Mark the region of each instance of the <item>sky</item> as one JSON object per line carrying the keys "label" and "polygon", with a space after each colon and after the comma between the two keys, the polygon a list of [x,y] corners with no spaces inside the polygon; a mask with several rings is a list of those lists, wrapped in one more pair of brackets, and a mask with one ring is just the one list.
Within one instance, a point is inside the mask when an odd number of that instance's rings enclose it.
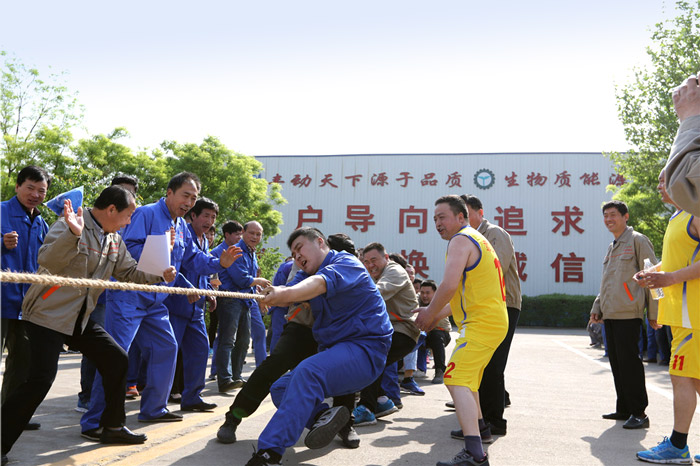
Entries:
{"label": "sky", "polygon": [[154,148],[165,140],[197,144],[210,134],[237,152],[249,155],[287,155],[410,153],[569,152],[623,151],[629,149],[617,112],[615,86],[630,82],[633,68],[646,65],[652,25],[674,14],[673,3],[661,0],[547,0],[486,2],[470,0],[422,1],[220,1],[142,1],[100,2],[83,0],[16,2],[4,1],[2,8],[4,19],[0,34],[0,48],[43,73],[67,71],[66,83],[85,108],[84,128],[90,134],[109,133],[116,127],[126,127],[131,137],[121,142],[133,148]]}

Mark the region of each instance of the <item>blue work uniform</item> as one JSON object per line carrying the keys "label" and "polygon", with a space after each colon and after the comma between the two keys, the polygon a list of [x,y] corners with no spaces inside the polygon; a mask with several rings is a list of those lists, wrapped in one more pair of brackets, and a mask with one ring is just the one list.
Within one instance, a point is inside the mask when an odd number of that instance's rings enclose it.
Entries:
{"label": "blue work uniform", "polygon": [[[287,307],[271,306],[268,311],[268,314],[271,318],[270,326],[272,334],[270,346],[270,352],[271,354],[283,330],[284,325],[286,322]],[[272,284],[274,286],[282,286],[286,285],[293,264],[293,260],[288,260],[280,265],[273,279]]]}
{"label": "blue work uniform", "polygon": [[[243,365],[250,341],[251,331],[251,315],[252,311],[259,313],[255,299],[220,298],[217,304],[217,312],[219,320],[218,329],[218,345],[215,352],[218,384],[220,387],[229,381],[240,379]],[[258,268],[257,258],[254,250],[250,249],[242,238],[236,245],[242,249],[242,255],[233,265],[218,275],[221,283],[219,290],[244,293],[255,293],[255,289],[252,285],[253,281],[257,276]],[[227,245],[224,241],[210,252],[217,258]],[[261,342],[255,341],[256,352],[261,350],[266,353],[264,335]]]}
{"label": "blue work uniform", "polygon": [[[259,437],[258,448],[272,450],[282,455],[286,449],[297,442],[305,426],[309,425],[324,406],[322,401],[327,397],[343,395],[359,391],[377,379],[384,369],[393,331],[384,302],[375,284],[364,267],[356,257],[349,253],[330,250],[316,273],[325,280],[327,292],[309,301],[314,316],[313,335],[319,345],[319,353],[304,360],[292,371],[278,380],[271,388],[271,396],[278,409]],[[294,285],[309,276],[300,270],[288,286]]]}
{"label": "blue work uniform", "polygon": [[[35,273],[38,267],[38,252],[49,229],[48,225],[40,214],[32,218],[15,195],[9,200],[0,203],[1,235],[14,231],[18,233],[18,246],[12,249],[7,249],[2,241],[0,258],[2,270],[10,270],[16,272],[22,272]],[[1,315],[3,319],[21,319],[21,305],[30,284],[3,282],[1,290]]]}
{"label": "blue work uniform", "polygon": [[[184,386],[182,391],[181,406],[186,407],[197,405],[203,401],[200,395],[205,386],[205,380],[209,346],[204,317],[205,296],[194,303],[189,303],[187,296],[172,294],[166,299],[165,304],[168,309],[171,323],[177,343],[182,355],[182,362]],[[212,289],[209,282],[209,275],[199,273],[188,263],[183,263],[179,274],[199,289]],[[209,247],[207,238],[203,237],[203,243],[199,243],[197,236],[191,224],[187,226],[197,247],[204,252],[208,254]]]}
{"label": "blue work uniform", "polygon": [[[139,345],[147,368],[146,378],[148,382],[141,395],[139,419],[146,420],[158,418],[167,413],[167,401],[174,376],[177,353],[177,344],[164,301],[169,295],[165,293],[122,291],[112,291],[108,296],[105,329],[127,353],[134,340]],[[203,252],[195,243],[185,221],[179,217],[173,220],[165,202],[165,197],[156,202],[137,208],[132,216],[130,224],[124,229],[122,237],[132,257],[139,261],[147,235],[168,235],[171,227],[175,228],[175,240],[170,260],[172,265],[179,271],[183,263],[191,264],[191,268],[203,274],[222,272],[219,260]],[[105,406],[104,393],[99,372],[94,383],[90,409],[81,419],[82,431],[100,427],[100,418]],[[160,285],[169,286],[194,287],[185,277],[179,274],[177,279],[169,284],[165,283]]]}

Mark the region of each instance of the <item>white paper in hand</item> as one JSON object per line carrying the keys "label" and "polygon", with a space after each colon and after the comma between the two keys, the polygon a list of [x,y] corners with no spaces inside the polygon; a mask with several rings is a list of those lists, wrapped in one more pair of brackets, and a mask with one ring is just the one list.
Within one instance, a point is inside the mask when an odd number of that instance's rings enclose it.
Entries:
{"label": "white paper in hand", "polygon": [[170,260],[169,235],[148,235],[145,242],[137,267],[138,270],[158,276],[162,276],[163,272],[170,266]]}

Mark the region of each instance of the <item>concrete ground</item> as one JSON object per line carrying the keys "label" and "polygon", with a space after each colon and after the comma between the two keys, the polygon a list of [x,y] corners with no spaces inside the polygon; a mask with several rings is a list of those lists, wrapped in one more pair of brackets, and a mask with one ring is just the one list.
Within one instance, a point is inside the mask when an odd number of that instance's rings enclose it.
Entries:
{"label": "concrete ground", "polygon": [[[667,367],[645,363],[651,428],[629,431],[622,428],[623,421],[604,421],[600,415],[615,410],[615,393],[608,363],[601,350],[589,348],[585,330],[520,329],[516,333],[506,374],[506,385],[511,395],[512,406],[507,408],[508,434],[488,446],[491,465],[597,465],[618,466],[643,464],[635,459],[635,452],[653,446],[672,431],[672,390]],[[137,422],[139,400],[127,401],[127,426],[149,436],[148,443],[140,446],[102,446],[80,438],[79,413],[74,411],[79,389],[80,354],[61,355],[59,372],[53,387],[33,419],[42,423],[41,430],[24,432],[10,453],[10,464],[35,465],[244,465],[252,455],[257,437],[275,410],[268,397],[257,413],[243,422],[237,432],[238,442],[228,446],[215,441],[215,434],[235,394],[218,394],[215,382],[209,381],[203,394],[206,400],[219,405],[215,413],[186,413],[183,423],[145,424]],[[362,443],[358,450],[345,449],[338,439],[322,450],[308,450],[303,445],[303,437],[283,458],[284,465],[431,465],[450,458],[462,448],[462,442],[449,438],[449,431],[458,427],[454,412],[444,406],[451,399],[444,386],[430,384],[433,371],[429,370],[429,378],[417,379],[426,393],[424,397],[404,396],[402,410],[378,421],[378,425],[358,428]],[[691,453],[700,453],[699,417],[691,430],[689,441]],[[245,368],[245,377],[254,369],[254,361],[250,353]],[[171,405],[173,412],[180,407]]]}

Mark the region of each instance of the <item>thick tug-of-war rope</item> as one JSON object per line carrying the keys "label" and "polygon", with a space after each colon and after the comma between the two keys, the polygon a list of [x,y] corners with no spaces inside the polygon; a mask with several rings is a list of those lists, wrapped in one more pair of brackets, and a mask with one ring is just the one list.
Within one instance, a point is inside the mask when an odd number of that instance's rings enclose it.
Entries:
{"label": "thick tug-of-war rope", "polygon": [[78,278],[71,278],[52,275],[0,271],[0,282],[26,283],[53,286],[65,286],[79,288],[99,288],[132,291],[150,292],[187,295],[192,295],[222,297],[244,299],[263,299],[263,295],[234,292],[209,290],[190,288],[184,288],[139,284],[124,282],[117,282],[105,280]]}

